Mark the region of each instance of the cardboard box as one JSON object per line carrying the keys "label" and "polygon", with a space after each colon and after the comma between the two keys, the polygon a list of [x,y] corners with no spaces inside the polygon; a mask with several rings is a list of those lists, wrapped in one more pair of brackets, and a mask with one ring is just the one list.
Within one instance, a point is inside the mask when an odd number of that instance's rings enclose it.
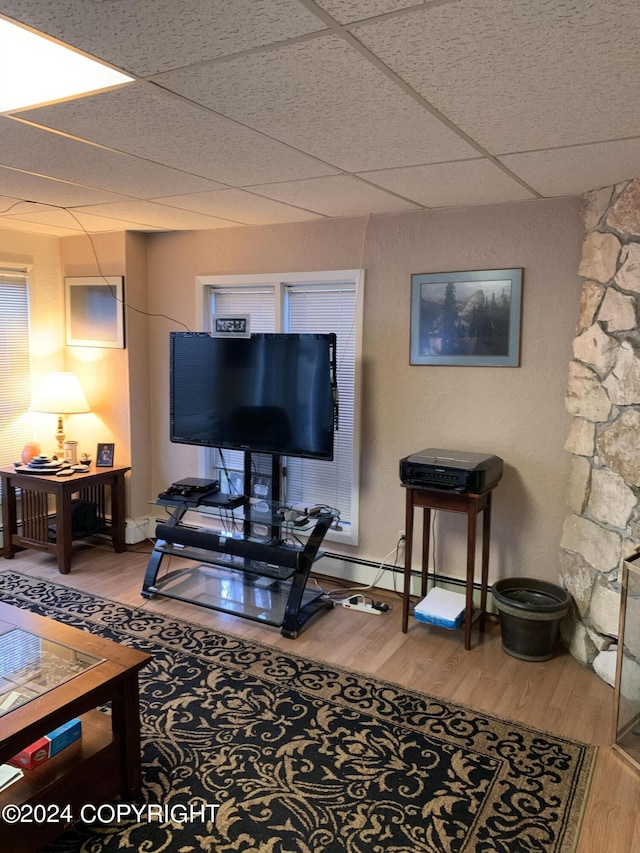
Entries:
{"label": "cardboard box", "polygon": [[42,738],[33,743],[9,760],[9,764],[26,769],[34,769],[81,737],[81,720],[76,718],[64,724]]}

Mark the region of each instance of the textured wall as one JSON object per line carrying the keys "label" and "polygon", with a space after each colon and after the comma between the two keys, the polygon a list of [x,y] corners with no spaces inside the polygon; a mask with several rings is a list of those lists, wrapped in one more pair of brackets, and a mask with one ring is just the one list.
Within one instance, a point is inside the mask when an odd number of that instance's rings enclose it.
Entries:
{"label": "textured wall", "polygon": [[[404,492],[399,483],[398,462],[402,457],[431,446],[499,454],[505,461],[505,477],[495,492],[490,577],[523,574],[558,582],[558,545],[566,510],[564,500],[569,460],[564,445],[570,421],[564,405],[566,374],[582,285],[577,274],[583,232],[579,215],[580,199],[561,199],[479,207],[266,227],[149,236],[149,310],[175,318],[174,324],[156,318],[150,325],[154,483],[155,491],[184,476],[197,476],[197,452],[168,442],[168,331],[182,321],[193,328],[195,276],[365,267],[362,430],[361,535],[359,547],[345,552],[378,562],[394,548],[399,530],[404,528]],[[518,368],[415,366],[409,365],[410,285],[412,273],[523,267],[524,271],[521,360]],[[439,512],[436,527],[436,567],[444,574],[463,577],[466,564],[466,518]]]}

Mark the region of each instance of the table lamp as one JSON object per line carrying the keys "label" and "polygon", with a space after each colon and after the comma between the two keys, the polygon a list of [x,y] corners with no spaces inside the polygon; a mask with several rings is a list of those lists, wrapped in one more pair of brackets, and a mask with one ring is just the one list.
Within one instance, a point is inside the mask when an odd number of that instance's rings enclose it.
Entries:
{"label": "table lamp", "polygon": [[59,455],[63,454],[65,437],[64,426],[64,415],[86,413],[91,410],[78,379],[74,373],[66,372],[51,372],[45,375],[32,401],[30,410],[36,412],[56,414],[58,418],[56,436],[57,448],[56,453]]}

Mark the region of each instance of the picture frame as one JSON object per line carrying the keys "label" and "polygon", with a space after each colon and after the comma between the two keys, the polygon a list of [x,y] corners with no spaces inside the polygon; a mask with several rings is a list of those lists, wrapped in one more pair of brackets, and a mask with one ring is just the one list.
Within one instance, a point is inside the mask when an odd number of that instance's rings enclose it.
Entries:
{"label": "picture frame", "polygon": [[523,268],[501,269],[415,274],[411,276],[410,365],[502,366],[520,366],[520,335]]}
{"label": "picture frame", "polygon": [[113,467],[115,447],[115,443],[98,443],[97,446],[96,458],[95,467]]}
{"label": "picture frame", "polygon": [[65,311],[66,345],[71,346],[114,348],[125,348],[124,327],[124,278],[120,276],[110,276],[88,277],[65,277]]}

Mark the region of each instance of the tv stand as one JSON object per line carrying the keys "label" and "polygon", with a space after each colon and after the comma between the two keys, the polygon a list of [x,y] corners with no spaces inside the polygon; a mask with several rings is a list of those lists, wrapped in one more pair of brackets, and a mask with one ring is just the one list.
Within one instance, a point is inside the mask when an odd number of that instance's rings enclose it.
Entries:
{"label": "tv stand", "polygon": [[[281,503],[235,498],[225,505],[219,493],[210,500],[206,497],[197,505],[187,500],[173,499],[169,501],[160,498],[155,502],[171,511],[170,519],[156,526],[156,542],[148,563],[141,592],[142,596],[149,599],[157,595],[172,598],[278,627],[284,637],[295,639],[312,618],[333,605],[320,590],[307,588],[307,581],[314,562],[321,555],[319,549],[326,533],[339,512],[329,508],[303,525],[286,522]],[[202,516],[199,523],[188,523],[188,514],[197,512]],[[296,537],[299,532],[309,537],[304,545]],[[160,576],[160,569],[166,561],[169,570]],[[216,526],[206,526],[207,515]]]}

